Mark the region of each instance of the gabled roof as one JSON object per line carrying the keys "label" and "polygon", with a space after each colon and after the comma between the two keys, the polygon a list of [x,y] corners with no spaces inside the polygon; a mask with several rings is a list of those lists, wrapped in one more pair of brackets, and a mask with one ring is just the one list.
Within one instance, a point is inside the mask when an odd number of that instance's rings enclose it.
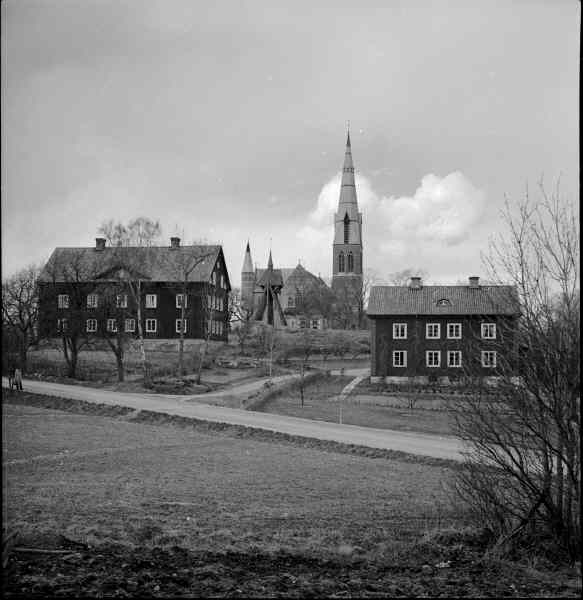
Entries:
{"label": "gabled roof", "polygon": [[[288,278],[295,269],[296,268],[279,268],[277,269],[273,269],[273,273],[278,273],[281,278],[284,286]],[[268,269],[264,269],[257,268],[255,269],[256,277],[256,282],[259,282],[263,278],[264,274]]]}
{"label": "gabled roof", "polygon": [[310,272],[299,263],[295,268],[290,270],[291,271],[285,279],[285,285],[290,287],[294,286],[299,287],[309,284],[322,285],[327,287],[323,280]]}
{"label": "gabled roof", "polygon": [[446,286],[435,286],[430,285],[419,288],[414,288],[407,286],[374,286],[371,290],[367,312],[367,316],[412,315],[518,315],[520,311],[517,292],[514,286],[499,286],[487,285],[474,288],[466,285]]}
{"label": "gabled roof", "polygon": [[112,278],[121,269],[140,274],[144,278],[152,281],[167,282],[183,281],[183,273],[189,270],[196,257],[204,257],[203,261],[195,266],[188,274],[186,278],[188,282],[208,282],[218,259],[222,254],[222,247],[218,245],[195,245],[175,248],[167,247],[107,247],[102,250],[97,250],[93,247],[59,247],[54,250],[39,278],[41,282],[61,282],[68,281],[77,274],[80,281],[88,281]]}

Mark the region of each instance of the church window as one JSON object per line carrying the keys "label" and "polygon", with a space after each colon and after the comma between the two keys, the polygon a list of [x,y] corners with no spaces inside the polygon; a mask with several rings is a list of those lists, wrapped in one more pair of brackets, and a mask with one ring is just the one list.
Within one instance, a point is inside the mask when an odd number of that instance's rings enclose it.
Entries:
{"label": "church window", "polygon": [[338,271],[340,272],[344,272],[345,270],[345,257],[343,252],[340,252],[339,256],[338,257]]}
{"label": "church window", "polygon": [[344,243],[347,244],[349,243],[349,237],[350,221],[347,213],[345,214],[344,223]]}
{"label": "church window", "polygon": [[287,302],[287,306],[292,309],[295,305],[295,298],[292,296],[288,296]]}
{"label": "church window", "polygon": [[354,270],[354,258],[352,252],[349,252],[348,255],[348,272],[353,272]]}

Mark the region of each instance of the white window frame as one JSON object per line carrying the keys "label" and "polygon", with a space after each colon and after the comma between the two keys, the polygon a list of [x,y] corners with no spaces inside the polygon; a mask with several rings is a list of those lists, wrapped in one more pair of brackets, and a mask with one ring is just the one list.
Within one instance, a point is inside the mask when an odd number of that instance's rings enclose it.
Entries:
{"label": "white window frame", "polygon": [[60,294],[58,295],[57,304],[59,309],[65,309],[69,308],[70,304],[70,298],[68,294]]}
{"label": "white window frame", "polygon": [[175,327],[176,333],[181,333],[181,324],[183,321],[184,325],[184,333],[187,333],[187,324],[188,320],[186,319],[176,319],[175,322]]}
{"label": "white window frame", "polygon": [[[481,351],[481,363],[482,367],[487,368],[496,368],[497,360],[497,355],[496,351],[490,350]],[[493,360],[487,359],[488,355]]]}
{"label": "white window frame", "polygon": [[[490,322],[481,322],[481,339],[496,339],[496,323]],[[491,329],[494,334],[490,335],[490,329]]]}
{"label": "white window frame", "polygon": [[98,296],[98,294],[94,293],[92,293],[87,295],[87,307],[90,308],[97,308],[99,303]]}
{"label": "white window frame", "polygon": [[184,294],[180,293],[176,295],[175,303],[177,309],[181,309],[182,307],[182,302],[184,299],[184,308],[188,308],[188,294]]}
{"label": "white window frame", "polygon": [[[462,324],[458,322],[453,322],[451,323],[447,323],[447,339],[461,339],[462,337]],[[458,334],[456,335],[451,333],[450,328],[457,328],[458,332]]]}
{"label": "white window frame", "polygon": [[[459,350],[448,350],[447,353],[447,366],[451,368],[460,368],[462,365],[462,352]],[[452,357],[454,356],[458,356],[459,358],[459,364],[452,364]]]}
{"label": "white window frame", "polygon": [[107,321],[106,327],[106,331],[114,333],[118,331],[118,327],[117,320],[113,318],[108,318]]}
{"label": "white window frame", "polygon": [[[426,366],[430,368],[439,368],[441,365],[441,351],[437,350],[427,350],[426,353]],[[430,364],[430,358],[429,360],[430,355],[435,356],[433,355],[437,355],[437,364]]]}
{"label": "white window frame", "polygon": [[66,318],[59,318],[61,319],[57,319],[57,332],[61,332],[62,333],[68,331],[68,319]]}
{"label": "white window frame", "polygon": [[86,332],[89,333],[93,333],[97,332],[97,319],[87,319],[86,322]]}
{"label": "white window frame", "polygon": [[[395,350],[393,351],[392,360],[392,366],[396,368],[406,368],[407,366],[407,351],[403,350]],[[396,359],[397,355],[402,355],[402,363],[404,364],[397,364],[398,361]]]}
{"label": "white window frame", "polygon": [[295,300],[294,296],[290,295],[287,299],[287,307],[290,308],[294,308],[295,306]]}
{"label": "white window frame", "polygon": [[393,323],[393,339],[407,339],[407,323]]}
{"label": "white window frame", "polygon": [[135,332],[136,328],[136,323],[135,319],[131,318],[127,318],[126,320],[125,318],[125,332]]}
{"label": "white window frame", "polygon": [[128,304],[128,295],[126,294],[117,294],[116,297],[116,307],[119,308],[127,308]]}
{"label": "white window frame", "polygon": [[146,309],[156,309],[157,307],[157,294],[146,294],[145,305]]}
{"label": "white window frame", "polygon": [[[441,330],[440,323],[426,323],[426,339],[440,339],[441,335]],[[435,334],[432,333],[430,336],[430,330],[434,330],[432,329],[437,328],[437,333]]]}
{"label": "white window frame", "polygon": [[[156,333],[157,331],[157,319],[153,318],[149,318],[145,320],[145,329],[146,333]],[[148,325],[152,323],[152,321],[154,325],[153,329]]]}

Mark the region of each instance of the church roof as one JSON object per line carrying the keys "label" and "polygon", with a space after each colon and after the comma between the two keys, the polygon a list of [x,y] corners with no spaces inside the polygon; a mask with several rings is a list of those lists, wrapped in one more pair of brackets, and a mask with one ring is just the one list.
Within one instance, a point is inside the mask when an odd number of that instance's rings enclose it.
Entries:
{"label": "church roof", "polygon": [[367,312],[368,316],[411,315],[518,315],[520,311],[517,293],[515,286],[503,286],[485,285],[474,288],[467,285],[441,286],[425,285],[420,288],[415,288],[408,286],[372,286]]}

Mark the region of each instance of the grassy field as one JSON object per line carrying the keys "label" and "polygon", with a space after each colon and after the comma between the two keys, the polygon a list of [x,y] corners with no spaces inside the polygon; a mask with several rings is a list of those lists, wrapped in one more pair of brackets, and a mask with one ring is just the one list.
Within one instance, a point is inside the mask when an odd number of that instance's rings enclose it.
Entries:
{"label": "grassy field", "polygon": [[[419,407],[411,409],[405,407],[399,408],[356,403],[352,400],[342,402],[342,422],[347,424],[385,429],[390,429],[446,435],[452,435],[452,426],[448,411],[425,410]],[[270,400],[256,409],[264,412],[339,423],[341,406],[336,396],[354,378],[345,376],[332,376],[308,385],[304,393],[304,404],[302,408],[299,390],[294,389]]]}
{"label": "grassy field", "polygon": [[3,590],[7,598],[16,593],[173,596],[180,595],[276,596],[333,595],[344,596],[429,595],[461,595],[578,594],[567,576],[494,560],[484,562],[459,534],[435,538],[434,529],[462,525],[460,514],[451,504],[443,487],[452,474],[447,467],[362,457],[177,428],[136,423],[124,418],[108,418],[3,404],[4,495],[3,526],[18,532],[19,547],[70,549],[63,555],[14,553],[4,572]]}

